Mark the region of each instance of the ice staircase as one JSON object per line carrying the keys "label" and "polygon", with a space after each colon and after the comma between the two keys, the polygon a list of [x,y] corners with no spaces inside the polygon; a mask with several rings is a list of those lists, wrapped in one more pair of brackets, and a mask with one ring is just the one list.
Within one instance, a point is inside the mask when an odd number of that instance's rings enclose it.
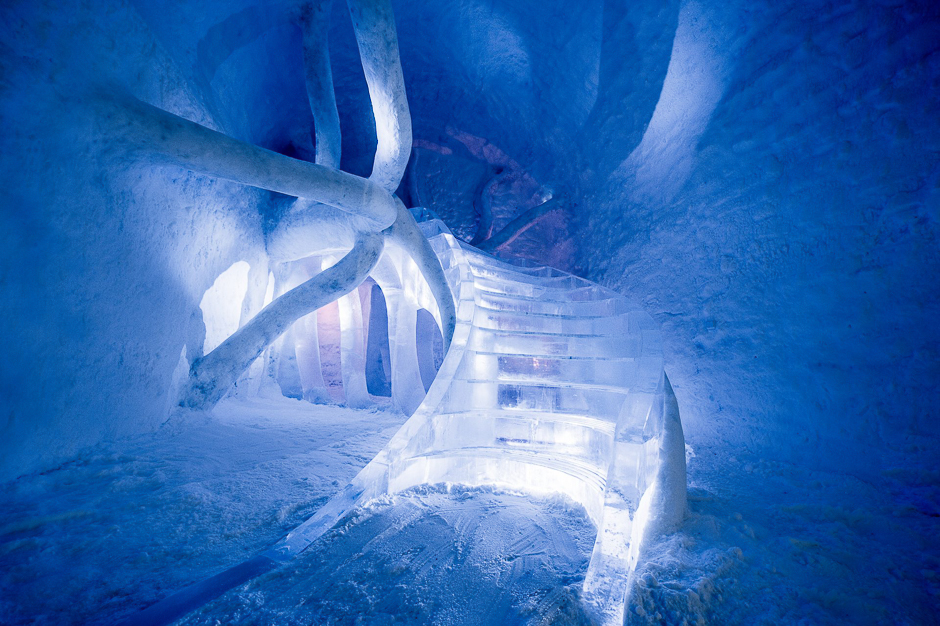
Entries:
{"label": "ice staircase", "polygon": [[[472,486],[489,485],[516,492],[565,495],[582,505],[598,530],[581,597],[587,609],[600,624],[622,624],[628,583],[648,521],[682,514],[685,504],[685,457],[677,407],[664,374],[660,332],[650,317],[619,294],[561,271],[500,260],[457,241],[441,221],[433,219],[420,224],[442,264],[457,305],[457,326],[450,348],[431,387],[404,426],[356,478],[309,519],[266,553],[219,576],[210,590],[227,588],[299,554],[351,510],[374,498],[424,484],[455,483]],[[419,384],[413,318],[420,307],[436,313],[436,306],[424,281],[404,250],[388,249],[373,276],[388,297],[394,392],[397,385],[400,402],[409,403],[403,393]],[[206,591],[189,588],[189,608],[195,608]]]}

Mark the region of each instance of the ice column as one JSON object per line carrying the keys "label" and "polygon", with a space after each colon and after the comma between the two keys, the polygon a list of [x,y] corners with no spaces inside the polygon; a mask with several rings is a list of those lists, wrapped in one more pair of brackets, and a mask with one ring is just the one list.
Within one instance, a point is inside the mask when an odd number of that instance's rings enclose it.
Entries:
{"label": "ice column", "polygon": [[389,334],[392,377],[392,394],[394,403],[407,415],[412,415],[424,398],[424,388],[420,373],[416,347],[416,327],[418,307],[406,296],[403,290],[397,290],[388,300],[391,304],[390,309],[395,313],[389,316],[390,324]]}
{"label": "ice column", "polygon": [[[293,327],[294,347],[296,362],[304,399],[314,403],[328,402],[330,398],[323,376],[320,354],[318,322],[318,311],[313,311],[296,322]],[[320,272],[321,262],[320,257],[309,257],[293,262],[302,266],[305,270],[307,278]]]}
{"label": "ice column", "polygon": [[[341,367],[344,392],[347,406],[355,408],[363,408],[371,405],[365,378],[365,350],[363,338],[363,326],[362,309],[358,289],[355,289],[338,299],[339,316],[341,335]],[[323,266],[324,270],[333,265],[336,259],[326,258]]]}

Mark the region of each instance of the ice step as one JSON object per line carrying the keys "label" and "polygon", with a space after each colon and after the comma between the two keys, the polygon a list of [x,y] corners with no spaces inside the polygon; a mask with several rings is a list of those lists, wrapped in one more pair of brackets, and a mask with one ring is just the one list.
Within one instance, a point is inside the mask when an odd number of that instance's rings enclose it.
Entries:
{"label": "ice step", "polygon": [[626,313],[615,316],[591,315],[580,316],[557,313],[539,313],[528,311],[514,311],[496,310],[483,306],[476,306],[473,323],[477,328],[489,330],[508,331],[539,332],[547,334],[578,335],[613,336],[623,335],[634,330],[642,330],[631,325],[631,315]]}
{"label": "ice step", "polygon": [[549,275],[534,274],[470,264],[470,269],[475,279],[538,285],[559,288],[571,288],[579,286],[591,286],[590,282],[570,274],[556,273]]}
{"label": "ice step", "polygon": [[628,393],[632,387],[628,384],[615,383],[611,384],[588,382],[581,380],[574,381],[570,380],[555,380],[540,376],[523,376],[501,373],[492,379],[479,379],[455,377],[454,381],[474,384],[495,383],[502,388],[513,387],[532,387],[556,389],[566,394],[570,390],[582,390],[592,392]]}
{"label": "ice step", "polygon": [[[629,304],[618,298],[609,298],[578,301],[547,298],[533,298],[476,290],[475,295],[475,302],[479,306],[496,311],[507,311],[526,312],[547,315],[578,316],[588,316],[593,317],[618,315],[630,312],[634,310]],[[638,317],[642,317],[642,313],[637,311]]]}
{"label": "ice step", "polygon": [[614,422],[581,413],[546,413],[534,411],[516,410],[501,410],[496,412],[490,411],[459,411],[451,413],[441,414],[451,416],[455,419],[470,421],[478,419],[492,419],[496,418],[516,421],[527,424],[558,424],[573,428],[590,429],[604,435],[612,437],[615,432],[616,426]]}
{"label": "ice step", "polygon": [[[449,482],[459,482],[471,484],[487,484],[511,486],[519,482],[512,475],[520,471],[526,471],[525,467],[539,467],[553,470],[562,477],[572,478],[579,482],[588,485],[594,492],[603,493],[606,481],[602,471],[591,464],[572,457],[559,457],[543,454],[536,451],[508,449],[504,447],[478,447],[436,451],[412,457],[404,461],[406,467],[401,473],[406,474],[416,466],[430,462],[442,463],[451,466],[443,471],[430,471],[429,474],[438,475],[442,473],[450,478]],[[552,474],[543,477],[531,478],[527,482],[534,487],[545,479],[544,489],[548,492],[555,491],[557,487],[551,484]],[[465,462],[469,459],[476,459],[484,462],[470,466]],[[451,463],[455,458],[466,461],[461,464]],[[505,460],[505,465],[498,463]]]}
{"label": "ice step", "polygon": [[612,299],[623,300],[618,294],[598,285],[584,285],[567,289],[557,289],[547,288],[526,292],[527,287],[538,287],[538,285],[522,284],[512,294],[501,288],[491,288],[484,284],[487,279],[474,279],[474,290],[479,292],[507,297],[535,300],[565,302],[580,302]]}
{"label": "ice step", "polygon": [[644,346],[651,348],[662,343],[658,334],[650,333],[648,337],[645,333],[613,338],[609,336],[588,334],[582,335],[559,335],[540,332],[506,331],[475,328],[468,339],[466,348],[479,352],[536,357],[553,357],[557,358],[569,356],[581,357],[606,358],[628,357],[637,358],[642,356]]}
{"label": "ice step", "polygon": [[550,267],[542,266],[533,266],[529,267],[507,264],[497,260],[478,256],[470,255],[468,258],[471,269],[474,273],[493,273],[506,274],[539,278],[549,278],[564,275],[565,273]]}
{"label": "ice step", "polygon": [[633,388],[640,379],[642,365],[656,366],[636,358],[603,359],[587,358],[549,358],[474,352],[468,351],[457,371],[457,377],[468,379],[489,378],[502,383],[538,381],[542,384],[561,386],[575,384]]}
{"label": "ice step", "polygon": [[455,371],[454,379],[469,381],[489,381],[496,385],[519,385],[596,390],[624,390],[641,393],[654,393],[659,385],[661,361],[653,357],[615,358],[602,359],[583,357],[528,356],[517,354],[508,354],[468,351]]}
{"label": "ice step", "polygon": [[[537,413],[485,412],[479,411],[435,415],[429,422],[428,434],[422,441],[426,449],[449,450],[465,447],[479,448],[484,447],[540,452],[547,455],[576,457],[591,465],[598,471],[603,471],[608,463],[614,433],[613,424],[601,420],[585,421],[554,419],[549,415]],[[420,454],[423,450],[414,450]]]}
{"label": "ice step", "polygon": [[629,390],[617,389],[601,389],[565,388],[556,386],[535,384],[505,384],[488,380],[484,381],[452,380],[440,407],[441,412],[447,413],[463,410],[491,410],[514,409],[532,412],[538,411],[548,413],[587,413],[603,419],[617,420]]}
{"label": "ice step", "polygon": [[553,292],[566,294],[573,289],[581,287],[591,287],[573,276],[564,276],[555,278],[540,280],[536,282],[524,282],[501,278],[475,277],[474,282],[477,288],[492,293],[533,297],[550,296]]}

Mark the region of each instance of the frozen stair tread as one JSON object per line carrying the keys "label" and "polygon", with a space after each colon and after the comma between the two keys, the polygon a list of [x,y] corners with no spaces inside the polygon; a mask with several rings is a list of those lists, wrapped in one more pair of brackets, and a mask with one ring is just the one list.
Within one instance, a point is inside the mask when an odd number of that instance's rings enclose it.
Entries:
{"label": "frozen stair tread", "polygon": [[495,447],[489,446],[479,446],[438,450],[410,457],[412,459],[422,459],[460,457],[502,459],[506,458],[530,465],[536,465],[556,469],[570,475],[578,476],[593,483],[596,488],[602,491],[606,481],[602,471],[593,464],[571,456],[553,456],[537,451],[514,448],[506,446]]}
{"label": "frozen stair tread", "polygon": [[500,385],[511,385],[523,387],[536,387],[544,389],[570,389],[628,394],[631,389],[631,385],[614,385],[577,381],[554,381],[542,378],[519,376],[498,376],[493,380],[454,377],[454,382],[477,383],[481,384],[494,382]]}
{"label": "frozen stair tread", "polygon": [[549,361],[555,360],[562,361],[592,361],[616,363],[621,362],[636,362],[638,357],[634,356],[613,356],[557,355],[534,354],[524,353],[512,353],[488,351],[482,350],[468,349],[467,352],[484,356],[491,356],[501,358],[508,358],[512,357],[525,358],[531,358]]}
{"label": "frozen stair tread", "polygon": [[530,282],[517,281],[507,277],[491,277],[475,276],[474,281],[478,288],[498,293],[528,295],[527,292],[551,292],[566,294],[572,290],[582,286],[590,290],[594,288],[580,279],[572,277],[558,277],[550,279],[541,279]]}
{"label": "frozen stair tread", "polygon": [[593,305],[593,308],[599,308],[603,306],[614,307],[613,311],[620,311],[627,312],[638,310],[628,306],[628,303],[621,298],[605,293],[603,298],[573,299],[562,297],[565,293],[544,293],[539,296],[532,296],[521,294],[512,294],[487,290],[479,287],[475,289],[477,295],[475,300],[480,300],[503,304],[507,306],[520,306],[526,304],[537,304],[574,305],[573,308],[586,308]]}
{"label": "frozen stair tread", "polygon": [[544,318],[557,319],[580,320],[623,319],[627,318],[629,312],[611,315],[610,314],[600,313],[593,315],[588,314],[566,313],[562,312],[556,313],[543,312],[509,309],[485,305],[477,303],[477,308],[486,311],[510,316],[521,319],[524,318]]}
{"label": "frozen stair tread", "polygon": [[584,427],[592,429],[604,434],[614,435],[616,423],[581,413],[545,412],[517,409],[495,409],[493,410],[458,411],[438,414],[441,416],[454,416],[467,419],[483,418],[488,419],[509,419],[534,422],[555,423]]}

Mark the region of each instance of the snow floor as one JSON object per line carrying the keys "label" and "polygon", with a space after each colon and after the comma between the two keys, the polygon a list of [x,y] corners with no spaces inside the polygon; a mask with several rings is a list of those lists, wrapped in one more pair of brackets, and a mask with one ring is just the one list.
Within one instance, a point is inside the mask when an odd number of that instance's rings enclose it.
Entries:
{"label": "snow floor", "polygon": [[[0,485],[0,624],[109,624],[187,585],[255,555],[308,517],[374,456],[405,419],[392,409],[354,410],[275,398],[225,400],[212,414],[180,413],[157,434],[85,455],[54,470]],[[626,618],[633,624],[940,624],[940,476],[886,475],[879,484],[704,447],[689,459],[689,515],[681,531],[647,545]],[[348,517],[295,561],[225,595],[185,619],[184,623],[321,624],[579,624],[577,594],[593,541],[593,529],[580,509],[559,499],[542,500],[479,488],[422,488],[380,500]],[[902,485],[929,485],[915,491]]]}
{"label": "snow floor", "polygon": [[239,562],[270,546],[308,517],[370,461],[405,421],[400,413],[390,410],[354,410],[276,397],[271,399],[225,399],[212,414],[188,413],[177,415],[156,434],[124,443],[119,450],[88,454],[52,471],[0,485],[0,624],[68,624],[113,623],[118,617],[152,603],[193,582]]}
{"label": "snow floor", "polygon": [[527,496],[463,487],[423,487],[377,501],[342,521],[294,562],[220,598],[182,622],[187,625],[242,624],[420,624],[465,625],[560,624],[587,623],[581,616],[577,596],[593,545],[595,529],[582,509],[561,499],[540,500]]}
{"label": "snow floor", "polygon": [[[109,624],[186,586],[257,554],[303,521],[357,473],[399,428],[406,418],[394,410],[356,410],[278,399],[226,399],[212,414],[180,413],[157,434],[128,442],[119,450],[87,455],[52,471],[0,485],[0,624]],[[541,622],[577,611],[576,595],[593,545],[594,529],[581,508],[559,499],[542,500],[482,489],[422,490],[380,500],[347,519],[293,563],[228,594],[192,616],[187,623],[360,623],[420,623],[501,624]]]}

